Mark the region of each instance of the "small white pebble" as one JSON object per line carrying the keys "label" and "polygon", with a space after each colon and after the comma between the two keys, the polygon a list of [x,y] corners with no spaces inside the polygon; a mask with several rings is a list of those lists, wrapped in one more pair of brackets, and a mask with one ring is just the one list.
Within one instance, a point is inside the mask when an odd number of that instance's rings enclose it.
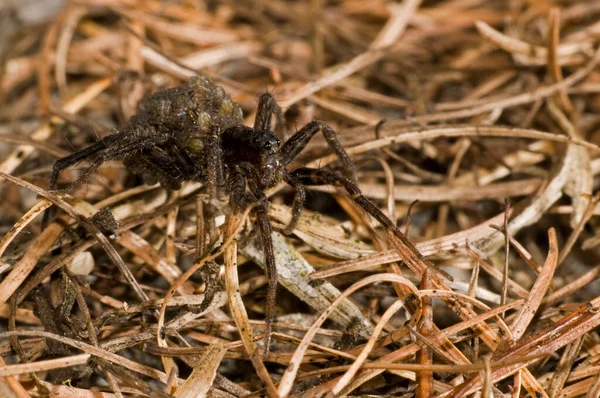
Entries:
{"label": "small white pebble", "polygon": [[89,251],[85,251],[78,254],[67,266],[70,272],[76,275],[89,275],[92,271],[94,269],[95,263],[94,259],[92,255]]}

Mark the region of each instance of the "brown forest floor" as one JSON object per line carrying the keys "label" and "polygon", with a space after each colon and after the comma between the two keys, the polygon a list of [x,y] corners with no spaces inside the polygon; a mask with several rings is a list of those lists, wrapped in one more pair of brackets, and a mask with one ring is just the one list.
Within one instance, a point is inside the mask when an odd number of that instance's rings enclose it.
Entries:
{"label": "brown forest floor", "polygon": [[[333,396],[459,397],[468,394],[550,397],[600,397],[600,248],[598,176],[600,165],[600,5],[598,1],[503,0],[391,1],[376,0],[246,1],[73,0],[45,22],[27,18],[18,1],[0,8],[0,201],[0,397],[54,396],[67,397],[150,396],[154,397]],[[272,92],[285,112],[284,138],[314,118],[329,122],[356,163],[361,189],[400,227],[423,255],[453,277],[452,281],[407,258],[394,236],[387,234],[340,191],[329,187],[309,189],[307,208],[291,236],[280,234],[291,218],[292,190],[282,185],[268,192],[279,283],[270,353],[263,358],[267,279],[262,269],[262,249],[256,238],[255,214],[230,213],[226,202],[210,201],[199,183],[186,183],[179,192],[143,184],[119,162],[107,162],[71,195],[47,191],[52,162],[107,135],[134,114],[141,99],[159,89],[175,86],[197,72],[221,85],[243,109],[246,124],[253,124],[258,94]],[[296,165],[337,166],[324,140],[317,136]],[[94,233],[99,217],[87,219],[105,207],[119,223],[108,234]],[[58,220],[41,232],[41,215],[52,203],[62,208]],[[59,187],[65,188],[85,170],[85,162],[62,172]],[[198,311],[207,290],[215,293],[209,309]],[[37,13],[51,12],[50,2],[37,3]]]}

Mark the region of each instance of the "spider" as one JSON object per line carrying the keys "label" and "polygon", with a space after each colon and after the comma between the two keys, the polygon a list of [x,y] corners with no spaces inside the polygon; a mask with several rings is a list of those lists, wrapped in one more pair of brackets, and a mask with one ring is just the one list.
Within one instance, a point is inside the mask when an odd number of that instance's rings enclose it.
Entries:
{"label": "spider", "polygon": [[[67,190],[72,190],[107,160],[120,160],[134,173],[142,177],[149,184],[159,183],[169,189],[180,189],[182,181],[191,180],[206,184],[210,196],[228,196],[233,210],[242,210],[251,204],[255,204],[254,213],[263,250],[268,286],[265,312],[266,322],[265,334],[267,351],[271,334],[277,283],[277,272],[271,235],[272,227],[267,214],[269,203],[264,191],[283,181],[292,187],[294,194],[291,221],[283,231],[286,235],[293,231],[301,214],[306,196],[305,186],[330,185],[342,188],[356,204],[373,217],[398,239],[412,261],[421,261],[431,265],[383,212],[362,194],[356,181],[354,164],[329,125],[321,121],[311,121],[282,143],[271,130],[271,120],[274,115],[281,115],[281,110],[270,93],[259,96],[257,113],[253,128],[243,125],[242,110],[221,88],[204,77],[194,76],[182,85],[153,94],[142,102],[139,111],[119,130],[86,148],[58,160],[54,163],[50,180],[50,189],[55,191],[59,174],[62,170],[83,160],[88,160],[92,163]],[[343,166],[343,174],[332,170],[301,167],[292,170],[289,165],[302,151],[313,137],[320,132]]]}

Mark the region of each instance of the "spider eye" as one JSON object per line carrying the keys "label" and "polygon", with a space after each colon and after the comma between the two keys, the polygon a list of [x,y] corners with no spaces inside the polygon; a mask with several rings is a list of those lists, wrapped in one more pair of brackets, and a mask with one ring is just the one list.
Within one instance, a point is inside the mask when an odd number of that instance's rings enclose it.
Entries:
{"label": "spider eye", "polygon": [[268,141],[264,143],[263,149],[264,149],[268,151],[272,149],[273,147],[273,143],[269,141]]}

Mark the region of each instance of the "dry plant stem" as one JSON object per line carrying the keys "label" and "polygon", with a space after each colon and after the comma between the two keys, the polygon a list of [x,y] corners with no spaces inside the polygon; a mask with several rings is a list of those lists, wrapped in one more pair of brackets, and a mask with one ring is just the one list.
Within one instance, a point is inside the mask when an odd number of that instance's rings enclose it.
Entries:
{"label": "dry plant stem", "polygon": [[[467,137],[501,137],[515,139],[531,139],[544,140],[556,142],[567,143],[590,149],[596,153],[600,153],[600,147],[592,143],[583,140],[540,131],[532,129],[525,129],[512,127],[494,126],[481,126],[459,125],[455,126],[429,127],[411,131],[402,132],[394,136],[389,136],[351,147],[346,151],[350,156],[359,154],[376,149],[395,144],[431,140],[438,138]],[[306,167],[323,167],[332,163],[338,159],[333,155],[328,155],[309,163]],[[351,133],[357,135],[365,133],[360,129],[351,130]],[[394,131],[388,123],[383,129],[389,132]]]}
{"label": "dry plant stem", "polygon": [[[236,235],[242,227],[243,221],[248,215],[250,210],[254,207],[250,206],[246,210],[241,218],[242,221],[237,226],[236,234],[229,235],[221,247],[214,253],[201,259],[175,281],[167,293],[166,293],[161,306],[157,323],[157,333],[156,331],[157,344],[161,347],[167,347],[165,324],[165,313],[169,301],[175,292],[198,270],[208,262],[213,260],[223,253],[223,252],[234,240]],[[170,372],[172,362],[168,358],[164,358],[163,363],[166,371]]]}
{"label": "dry plant stem", "polygon": [[3,255],[5,250],[21,231],[31,223],[33,219],[44,212],[44,210],[52,206],[52,203],[46,200],[43,200],[36,203],[18,222],[14,224],[10,231],[5,234],[0,241],[0,258]]}
{"label": "dry plant stem", "polygon": [[495,357],[514,342],[518,341],[522,337],[537,311],[548,288],[557,266],[558,254],[558,246],[555,229],[551,228],[548,232],[549,248],[547,257],[540,274],[530,291],[526,302],[513,321],[511,328],[510,342],[509,337],[504,338],[494,356]]}
{"label": "dry plant stem", "polygon": [[389,307],[378,322],[372,335],[367,343],[365,344],[363,349],[359,355],[343,376],[340,378],[338,382],[332,390],[333,394],[335,395],[339,394],[344,387],[349,383],[361,367],[373,348],[377,339],[382,331],[384,327],[391,318],[397,312],[404,307],[404,302],[400,300],[397,300]]}
{"label": "dry plant stem", "polygon": [[552,378],[550,385],[547,390],[550,398],[558,398],[568,378],[575,360],[576,361],[582,347],[583,341],[583,335],[566,346]]}
{"label": "dry plant stem", "polygon": [[[413,124],[421,123],[439,122],[447,120],[467,118],[498,109],[503,109],[517,106],[536,101],[541,98],[545,98],[553,95],[560,90],[568,88],[581,80],[592,72],[597,66],[600,61],[600,48],[595,52],[593,57],[587,65],[560,82],[544,87],[535,90],[535,91],[496,101],[492,101],[470,109],[440,113],[415,117],[409,120],[399,120],[389,121],[382,130],[392,130],[396,128],[403,127]],[[367,131],[363,127],[351,131],[354,133]]]}
{"label": "dry plant stem", "polygon": [[0,339],[16,336],[21,337],[39,337],[48,339],[52,339],[81,350],[89,354],[113,363],[119,365],[123,366],[135,372],[139,373],[157,380],[166,383],[168,378],[167,374],[150,367],[143,365],[124,357],[86,343],[65,337],[42,331],[24,330],[18,330],[0,333]]}
{"label": "dry plant stem", "polygon": [[589,202],[588,206],[582,216],[580,221],[569,236],[559,256],[558,261],[558,265],[562,264],[565,259],[575,244],[578,238],[583,231],[587,223],[591,218],[594,214],[596,207],[600,201],[600,194],[597,192]]}
{"label": "dry plant stem", "polygon": [[203,356],[198,361],[198,365],[194,367],[193,371],[182,386],[174,393],[174,397],[179,398],[184,398],[203,397],[207,396],[209,389],[213,383],[217,374],[217,370],[227,350],[219,343],[213,343],[208,346],[205,351]]}
{"label": "dry plant stem", "polygon": [[600,395],[600,373],[596,375],[592,381],[591,385],[590,385],[585,397],[588,398],[598,398]]}
{"label": "dry plant stem", "polygon": [[[351,286],[326,309],[312,325],[306,333],[302,341],[298,346],[281,380],[278,390],[279,394],[282,398],[287,397],[293,385],[294,380],[300,367],[301,359],[315,335],[316,331],[329,316],[333,312],[334,308],[348,296],[357,290],[369,284],[382,281],[388,281],[397,283],[403,285],[410,290],[415,297],[420,298],[419,290],[407,279],[401,276],[393,274],[381,274],[368,277],[356,283]],[[414,318],[420,319],[420,311],[414,315]]]}
{"label": "dry plant stem", "polygon": [[[548,41],[547,64],[548,73],[553,81],[557,83],[563,80],[562,72],[559,64],[558,53],[560,30],[560,8],[552,7],[548,15],[548,22],[549,30]],[[572,105],[564,89],[557,91],[554,97],[564,111],[569,114],[572,114],[574,110]]]}
{"label": "dry plant stem", "polygon": [[[472,328],[476,325],[509,309],[517,307],[523,304],[524,300],[517,300],[504,306],[497,307],[487,312],[447,328],[431,337],[440,340],[446,337],[456,334],[465,329]],[[415,355],[424,343],[421,341],[418,343],[413,343],[405,346],[371,363],[374,365],[384,362],[397,362],[411,357]],[[382,373],[383,370],[362,371],[354,380],[352,388],[355,388]],[[307,397],[320,396],[321,392],[328,391],[333,387],[337,379],[331,381],[316,387],[311,390],[311,394],[306,394]],[[397,337],[392,334],[392,338],[390,342],[394,342]],[[463,365],[450,365],[453,366],[465,366]],[[420,367],[423,365],[411,365]],[[387,343],[390,338],[386,338]],[[432,365],[436,367],[441,365]]]}
{"label": "dry plant stem", "polygon": [[508,224],[508,220],[510,212],[510,202],[508,198],[505,198],[504,221],[503,226],[505,255],[504,260],[504,265],[502,282],[502,286],[501,299],[500,304],[502,305],[506,303],[508,291],[508,284],[509,262],[509,250],[510,246],[509,243]]}
{"label": "dry plant stem", "polygon": [[[68,113],[76,113],[110,86],[112,82],[112,78],[104,78],[87,87],[88,88],[66,103],[62,109]],[[11,153],[0,165],[0,172],[10,174],[33,152],[35,148],[27,145],[21,145]],[[49,124],[45,124],[33,133],[30,138],[37,141],[44,141],[50,137],[52,130]]]}
{"label": "dry plant stem", "polygon": [[[67,269],[65,272],[65,276],[70,279],[71,283],[74,287],[75,295],[77,304],[85,320],[89,340],[94,347],[99,347],[98,337],[96,333],[96,329],[91,317],[88,306],[82,293],[79,284],[73,280],[73,276]],[[107,380],[112,390],[117,397],[122,397],[122,393],[116,380],[114,375],[107,369],[103,367],[103,373]],[[98,359],[99,364],[103,366],[103,361]]]}
{"label": "dry plant stem", "polygon": [[4,377],[39,372],[85,364],[91,356],[90,354],[80,354],[74,356],[33,362],[13,365],[7,365],[0,367],[0,377]]}
{"label": "dry plant stem", "polygon": [[[148,297],[139,285],[129,269],[124,263],[121,257],[106,237],[100,231],[95,224],[90,221],[65,201],[57,196],[32,184],[26,182],[16,177],[0,172],[0,176],[18,185],[28,189],[45,198],[61,208],[64,211],[84,226],[89,233],[96,238],[106,252],[109,257],[121,272],[135,292],[141,301],[147,301]],[[18,285],[11,286],[11,295],[22,281]],[[58,235],[57,230],[50,233]],[[4,303],[5,300],[0,299],[0,303]]]}
{"label": "dry plant stem", "polygon": [[[15,397],[20,398],[32,398],[27,391],[19,381],[15,377],[11,376],[5,376],[4,381],[10,388],[12,393],[14,393]],[[5,362],[1,356],[0,359],[0,369],[7,366]]]}
{"label": "dry plant stem", "polygon": [[231,312],[245,347],[256,370],[258,375],[265,384],[269,395],[273,397],[278,397],[279,393],[274,385],[262,360],[262,356],[254,341],[253,330],[248,320],[248,317],[243,302],[239,293],[239,284],[237,270],[237,242],[235,239],[247,215],[248,209],[245,214],[240,217],[239,213],[228,214],[226,223],[227,229],[224,237],[231,242],[225,248],[224,258],[225,264],[225,279]]}
{"label": "dry plant stem", "polygon": [[362,69],[380,60],[388,53],[388,47],[394,43],[403,33],[410,18],[416,11],[420,5],[421,0],[404,0],[401,6],[401,9],[397,8],[392,17],[374,42],[369,50],[357,56],[345,64],[331,69],[318,79],[308,83],[299,89],[280,103],[281,109],[286,110],[292,105],[324,88],[336,83]]}
{"label": "dry plant stem", "polygon": [[[590,303],[567,315],[549,327],[516,344],[495,359],[497,360],[513,358],[524,355],[534,355],[544,353],[552,353],[592,329],[600,325],[600,298],[596,298]],[[476,378],[456,387],[451,391],[441,394],[440,397],[455,396],[475,391],[477,391],[480,380]],[[492,373],[492,379],[496,382],[510,375],[522,367],[507,367]]]}
{"label": "dry plant stem", "polygon": [[[422,315],[419,327],[419,334],[425,337],[427,337],[434,333],[432,329],[433,323],[433,309],[431,301],[431,297],[423,297],[421,302],[422,308]],[[433,372],[421,371],[416,374],[417,389],[415,395],[418,398],[426,398],[432,396],[434,391],[433,382]],[[419,364],[424,365],[431,365],[433,362],[433,351],[427,346],[423,346],[420,351],[418,357]],[[429,289],[432,287],[430,271],[426,271],[421,281],[420,290]]]}

